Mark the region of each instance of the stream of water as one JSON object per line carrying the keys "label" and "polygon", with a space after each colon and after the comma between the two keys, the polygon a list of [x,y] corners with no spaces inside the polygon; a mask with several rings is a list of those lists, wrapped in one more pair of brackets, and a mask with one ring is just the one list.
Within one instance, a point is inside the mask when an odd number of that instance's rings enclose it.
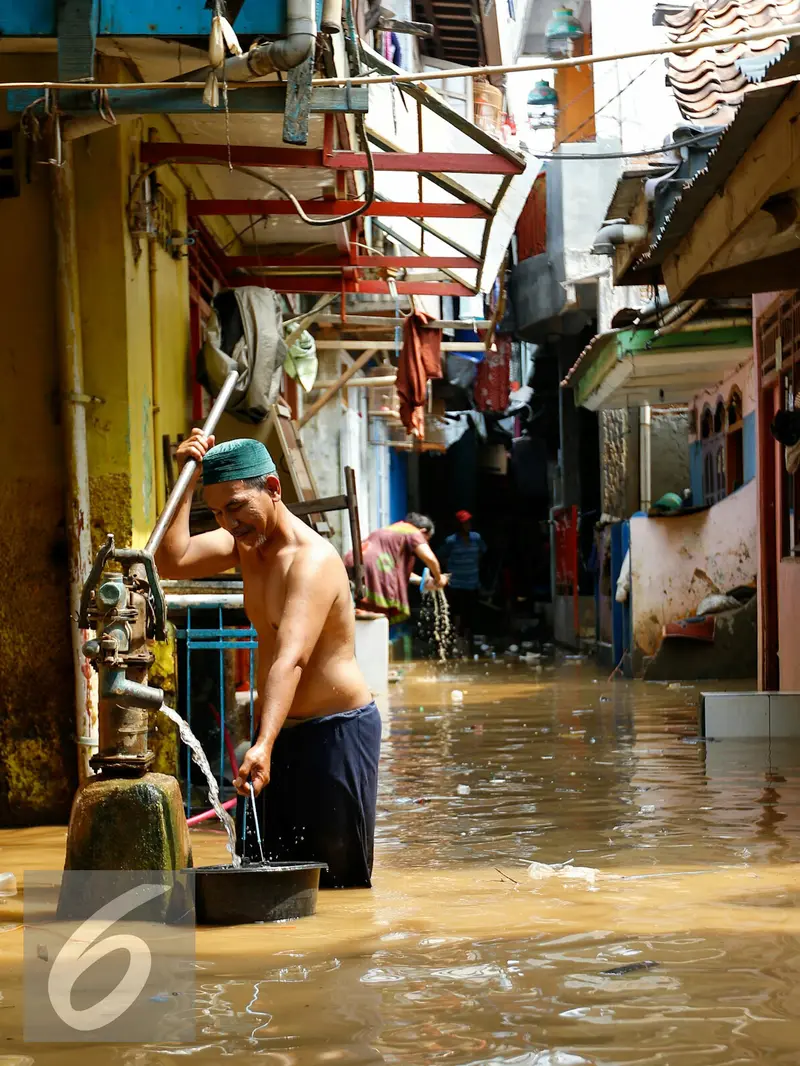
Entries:
{"label": "stream of water", "polygon": [[241,859],[235,852],[236,841],[235,822],[223,805],[220,798],[218,784],[201,744],[190,728],[187,722],[173,709],[163,704],[159,711],[177,725],[181,739],[191,751],[193,761],[205,776],[208,786],[209,801],[225,830],[228,839],[227,846],[233,866],[237,867],[241,866]]}

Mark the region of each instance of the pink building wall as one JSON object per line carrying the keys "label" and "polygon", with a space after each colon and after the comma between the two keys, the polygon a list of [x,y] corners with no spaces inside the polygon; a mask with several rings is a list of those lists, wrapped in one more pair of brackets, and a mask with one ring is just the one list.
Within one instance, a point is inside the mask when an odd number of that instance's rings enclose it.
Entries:
{"label": "pink building wall", "polygon": [[663,625],[693,615],[702,599],[714,591],[725,592],[737,586],[755,583],[758,570],[757,541],[757,487],[754,479],[706,511],[669,518],[633,517],[630,522],[632,579],[631,596],[634,645],[644,655],[653,655],[661,645]]}
{"label": "pink building wall", "polygon": [[704,408],[708,405],[713,412],[720,400],[727,405],[734,387],[738,388],[742,397],[743,417],[754,414],[756,409],[756,378],[754,362],[751,355],[739,368],[715,385],[696,394],[689,407],[689,437],[691,442],[699,439],[699,428]]}

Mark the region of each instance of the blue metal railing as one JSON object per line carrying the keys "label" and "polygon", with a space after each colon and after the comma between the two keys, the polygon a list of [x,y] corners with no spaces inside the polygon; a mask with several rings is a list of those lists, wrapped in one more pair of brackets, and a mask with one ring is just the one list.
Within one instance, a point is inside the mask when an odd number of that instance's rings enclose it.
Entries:
{"label": "blue metal railing", "polygon": [[[249,728],[248,739],[252,737],[254,724],[255,668],[254,653],[258,646],[256,630],[252,627],[225,625],[225,608],[210,598],[208,602],[186,607],[185,627],[176,627],[179,653],[183,658],[183,669],[178,671],[183,678],[183,684],[179,684],[178,710],[200,739],[213,731],[212,718],[216,718],[219,730],[219,744],[218,757],[206,748],[207,757],[223,794],[227,745],[235,746],[227,727],[232,715],[227,700],[225,653],[233,651],[248,651],[249,709]],[[193,700],[193,687],[199,671],[207,691],[212,674],[217,674],[218,707],[216,711],[211,701],[201,698]],[[187,818],[192,814],[192,762],[190,752],[185,750],[185,795]],[[209,612],[216,612],[216,626],[208,628]],[[198,672],[197,653],[203,654],[201,668]],[[209,656],[216,652],[216,663],[212,666]],[[198,615],[204,624],[197,625]]]}

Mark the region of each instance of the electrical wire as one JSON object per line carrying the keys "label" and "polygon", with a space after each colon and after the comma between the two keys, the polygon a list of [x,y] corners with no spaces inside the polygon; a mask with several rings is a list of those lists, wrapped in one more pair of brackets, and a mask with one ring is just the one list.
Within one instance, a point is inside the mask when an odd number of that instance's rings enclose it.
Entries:
{"label": "electrical wire", "polygon": [[320,218],[313,218],[307,215],[297,197],[283,185],[254,169],[240,166],[232,167],[238,172],[245,174],[274,188],[292,203],[298,216],[309,226],[329,226],[339,224],[361,216],[371,207],[375,200],[375,169],[373,155],[366,132],[364,116],[357,113],[355,119],[366,157],[367,173],[364,202],[356,209],[343,215]]}
{"label": "electrical wire", "polygon": [[[563,59],[538,61],[522,64],[474,67],[458,67],[445,70],[429,70],[424,72],[373,76],[312,78],[311,87],[383,84],[404,84],[448,80],[454,78],[482,78],[495,75],[541,71],[582,66],[633,58],[676,54],[687,55],[708,48],[727,46],[778,37],[790,39],[800,35],[800,23],[793,23],[777,27],[773,26],[726,36],[706,35],[693,41],[614,53],[578,56]],[[0,83],[0,90],[19,89],[79,90],[90,91],[105,89],[122,91],[160,88],[197,90],[198,82],[161,81],[134,83],[47,81],[10,81]],[[229,82],[229,90],[249,83]]]}
{"label": "electrical wire", "polygon": [[698,143],[710,137],[718,137],[721,131],[716,129],[709,132],[666,145],[655,149],[599,153],[566,154],[556,153],[541,153],[535,152],[524,146],[523,151],[535,158],[545,160],[599,160],[622,159],[662,154],[666,154]]}
{"label": "electrical wire", "polygon": [[[632,77],[613,95],[607,100],[580,124],[554,145],[555,149],[562,144],[570,141],[573,137],[587,126],[612,103],[616,101],[626,91],[658,63],[660,57],[656,57],[644,68]],[[587,92],[595,87],[593,79],[589,86],[573,100],[568,103],[570,107]]]}

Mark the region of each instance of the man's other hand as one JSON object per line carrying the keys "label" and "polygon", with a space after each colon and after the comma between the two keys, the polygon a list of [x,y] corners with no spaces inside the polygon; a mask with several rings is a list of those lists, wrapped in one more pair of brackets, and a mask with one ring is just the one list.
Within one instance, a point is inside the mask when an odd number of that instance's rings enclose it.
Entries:
{"label": "man's other hand", "polygon": [[438,582],[435,587],[442,589],[446,587],[450,580],[450,574],[442,574]]}
{"label": "man's other hand", "polygon": [[243,796],[249,795],[248,782],[252,783],[254,795],[257,796],[268,783],[270,778],[270,771],[271,751],[262,743],[256,743],[247,751],[239,768],[239,773],[233,783],[238,793]]}
{"label": "man's other hand", "polygon": [[189,460],[194,460],[198,465],[194,479],[195,483],[199,477],[201,464],[206,453],[215,443],[214,435],[206,436],[200,428],[193,428],[189,437],[180,444],[176,452],[176,461],[180,471]]}

